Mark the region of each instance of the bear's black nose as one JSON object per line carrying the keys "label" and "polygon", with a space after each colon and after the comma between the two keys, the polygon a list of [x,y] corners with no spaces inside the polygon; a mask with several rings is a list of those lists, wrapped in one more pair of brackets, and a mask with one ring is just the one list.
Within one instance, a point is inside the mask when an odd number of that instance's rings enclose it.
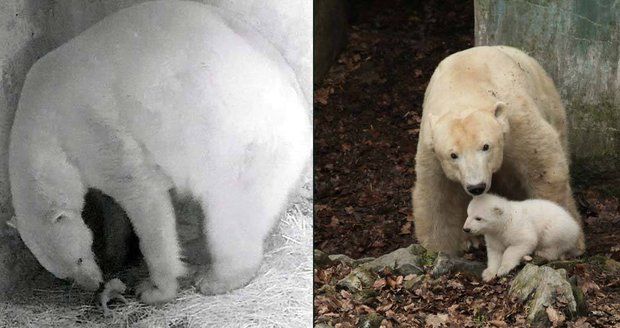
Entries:
{"label": "bear's black nose", "polygon": [[471,231],[471,229],[467,228],[463,228],[463,231],[467,233],[470,233]]}
{"label": "bear's black nose", "polygon": [[471,185],[467,186],[467,191],[473,195],[478,195],[482,194],[485,190],[486,188],[486,184],[484,183],[479,183],[481,184]]}

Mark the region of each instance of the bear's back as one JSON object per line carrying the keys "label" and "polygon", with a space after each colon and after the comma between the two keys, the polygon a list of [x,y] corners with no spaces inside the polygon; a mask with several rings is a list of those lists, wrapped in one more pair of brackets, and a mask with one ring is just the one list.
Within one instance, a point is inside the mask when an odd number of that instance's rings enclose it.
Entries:
{"label": "bear's back", "polygon": [[[28,74],[17,111],[11,138],[13,153],[21,154],[62,145],[64,150],[78,156],[87,145],[83,145],[84,136],[105,127],[104,138],[120,138],[112,134],[119,132],[129,135],[144,146],[156,162],[168,171],[187,172],[204,167],[208,150],[236,147],[241,151],[243,144],[255,142],[267,143],[285,136],[296,136],[306,131],[309,120],[304,99],[294,73],[276,49],[258,34],[233,18],[225,11],[201,3],[178,1],[145,2],[109,16],[39,60]],[[37,140],[37,145],[28,148],[25,140]],[[54,141],[50,146],[40,144]],[[34,134],[47,136],[34,138]]]}
{"label": "bear's back", "polygon": [[[546,106],[550,103],[560,103],[559,97],[551,79],[541,66],[530,56],[515,48],[504,46],[479,46],[455,53],[445,58],[438,66],[431,79],[425,97],[425,111],[430,110],[440,114],[450,111],[468,109],[479,109],[492,108],[497,101],[502,101],[508,103],[520,103],[519,98],[525,97],[539,103],[537,110],[549,122],[560,121],[565,114],[562,107],[554,106]],[[515,110],[532,110],[524,106],[515,106]]]}

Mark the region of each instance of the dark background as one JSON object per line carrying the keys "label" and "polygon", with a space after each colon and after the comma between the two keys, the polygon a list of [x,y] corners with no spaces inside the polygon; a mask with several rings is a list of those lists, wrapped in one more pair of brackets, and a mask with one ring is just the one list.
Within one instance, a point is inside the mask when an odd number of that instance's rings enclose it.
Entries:
{"label": "dark background", "polygon": [[343,51],[324,79],[315,85],[314,126],[315,222],[314,229],[315,247],[329,253],[344,253],[353,257],[376,256],[412,243],[411,189],[415,180],[414,163],[424,92],[431,75],[438,63],[449,54],[474,46],[474,12],[473,1],[452,0],[442,1],[427,1],[379,0],[375,1],[357,1],[349,5],[349,24],[347,42]]}

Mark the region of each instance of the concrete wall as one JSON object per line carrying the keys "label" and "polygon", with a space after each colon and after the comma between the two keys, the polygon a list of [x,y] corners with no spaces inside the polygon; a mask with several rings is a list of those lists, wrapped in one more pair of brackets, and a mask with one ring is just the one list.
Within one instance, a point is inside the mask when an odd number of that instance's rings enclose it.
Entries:
{"label": "concrete wall", "polygon": [[[13,214],[10,199],[7,162],[8,137],[26,73],[37,59],[81,32],[111,13],[145,0],[0,0],[0,74],[1,78],[0,103],[0,291],[5,291],[16,284],[12,277],[19,277],[20,283],[34,278],[38,270],[32,270],[39,265],[22,244],[16,232],[6,227],[5,223]],[[312,87],[311,65],[312,65],[311,20],[312,4],[305,0],[288,0],[285,7],[279,0],[253,0],[241,1],[201,0],[201,2],[214,4],[236,12],[254,26],[276,45],[296,71],[307,99],[311,103]],[[293,36],[290,31],[298,31]]]}
{"label": "concrete wall", "polygon": [[570,0],[475,0],[476,45],[509,45],[522,49],[538,60],[552,76],[560,92],[568,113],[570,122],[570,138],[573,160],[573,177],[577,184],[601,183],[610,185],[608,190],[620,194],[617,182],[620,177],[620,72],[618,68],[620,61],[620,0]]}

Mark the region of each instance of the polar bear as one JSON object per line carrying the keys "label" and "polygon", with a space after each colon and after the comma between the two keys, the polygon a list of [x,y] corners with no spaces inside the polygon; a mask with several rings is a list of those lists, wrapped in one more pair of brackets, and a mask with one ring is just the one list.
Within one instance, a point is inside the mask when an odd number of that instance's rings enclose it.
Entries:
{"label": "polar bear", "polygon": [[264,240],[310,158],[312,137],[307,105],[294,73],[276,49],[258,34],[219,9],[194,2],[176,1],[145,2],[113,14],[37,61],[28,74],[22,92],[10,137],[9,172],[17,228],[24,242],[44,267],[59,278],[73,279],[86,289],[96,290],[102,282],[102,276],[91,249],[92,235],[80,216],[86,191],[92,187],[115,199],[125,210],[136,232],[151,277],[137,289],[142,301],[150,304],[174,299],[178,286],[177,278],[186,272],[180,258],[173,210],[168,190],[172,188],[199,201],[206,215],[203,227],[211,257],[211,271],[195,280],[203,293],[220,293],[243,286],[253,277],[262,259]]}
{"label": "polar bear", "polygon": [[476,235],[484,235],[487,251],[488,265],[482,274],[484,280],[489,281],[496,276],[502,276],[506,274],[519,264],[522,258],[533,253],[548,260],[564,259],[581,255],[583,251],[579,249],[578,241],[584,236],[581,227],[564,208],[550,201],[538,199],[531,199],[523,201],[510,201],[502,197],[488,193],[473,198],[467,207],[467,218],[463,227],[464,232]]}
{"label": "polar bear", "polygon": [[577,222],[582,222],[577,212],[570,185],[566,114],[557,91],[551,79],[535,60],[519,50],[502,46],[472,48],[452,55],[443,60],[436,69],[426,90],[415,167],[417,178],[413,192],[413,206],[416,238],[425,246],[431,249],[457,255],[468,247],[471,238],[462,231],[467,205],[472,197],[489,191],[516,200],[531,198],[547,199],[559,204],[569,211]]}

